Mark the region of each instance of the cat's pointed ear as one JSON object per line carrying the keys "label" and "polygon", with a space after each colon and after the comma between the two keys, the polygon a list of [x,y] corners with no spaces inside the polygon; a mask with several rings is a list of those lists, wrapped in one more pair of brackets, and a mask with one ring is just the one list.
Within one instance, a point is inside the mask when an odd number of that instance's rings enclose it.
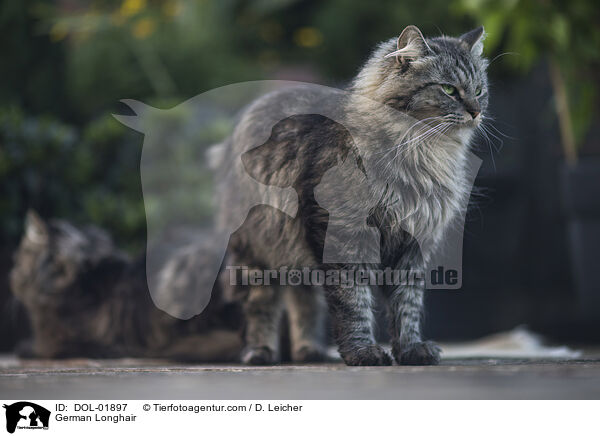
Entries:
{"label": "cat's pointed ear", "polygon": [[481,55],[483,51],[483,42],[485,38],[484,26],[480,26],[460,36],[459,38],[467,47],[471,52],[473,54],[477,56]]}
{"label": "cat's pointed ear", "polygon": [[25,235],[27,240],[34,243],[39,244],[44,244],[48,242],[48,236],[49,234],[47,224],[34,210],[30,209],[27,212],[25,222]]}
{"label": "cat's pointed ear", "polygon": [[385,58],[395,56],[397,63],[401,64],[418,58],[427,54],[431,51],[420,30],[415,25],[409,25],[401,33],[397,41],[397,50],[386,55]]}

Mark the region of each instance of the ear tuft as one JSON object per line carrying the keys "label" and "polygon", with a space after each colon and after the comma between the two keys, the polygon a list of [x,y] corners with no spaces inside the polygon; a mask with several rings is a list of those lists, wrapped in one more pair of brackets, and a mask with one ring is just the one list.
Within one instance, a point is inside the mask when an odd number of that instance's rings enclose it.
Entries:
{"label": "ear tuft", "polygon": [[395,56],[398,64],[402,64],[427,54],[431,50],[427,44],[423,35],[417,27],[413,25],[409,25],[401,33],[397,41],[397,50],[386,55],[385,58]]}
{"label": "ear tuft", "polygon": [[460,36],[459,38],[467,47],[473,55],[480,56],[483,51],[483,42],[485,38],[484,26],[480,26]]}
{"label": "ear tuft", "polygon": [[25,222],[25,235],[27,239],[31,242],[38,244],[42,244],[48,242],[48,230],[47,225],[43,219],[32,208],[27,211]]}

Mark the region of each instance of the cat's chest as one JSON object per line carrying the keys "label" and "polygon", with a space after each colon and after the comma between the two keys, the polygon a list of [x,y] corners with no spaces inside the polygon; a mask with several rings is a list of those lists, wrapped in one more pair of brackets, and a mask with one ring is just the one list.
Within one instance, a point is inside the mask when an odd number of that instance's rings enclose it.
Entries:
{"label": "cat's chest", "polygon": [[384,237],[392,241],[403,241],[407,239],[416,239],[421,246],[437,243],[452,220],[456,218],[460,210],[462,193],[459,187],[439,187],[427,194],[403,185],[402,189],[398,189],[391,193],[380,203],[373,216],[373,223],[381,230]]}

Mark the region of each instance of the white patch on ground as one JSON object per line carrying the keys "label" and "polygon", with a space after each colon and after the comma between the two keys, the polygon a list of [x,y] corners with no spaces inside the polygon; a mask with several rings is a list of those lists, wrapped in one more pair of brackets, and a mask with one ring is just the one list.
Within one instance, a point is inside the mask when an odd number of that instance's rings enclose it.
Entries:
{"label": "white patch on ground", "polygon": [[0,368],[11,368],[19,366],[20,362],[18,358],[13,355],[5,354],[0,354]]}
{"label": "white patch on ground", "polygon": [[521,326],[509,331],[490,335],[474,341],[454,344],[442,344],[442,357],[448,359],[477,358],[530,358],[569,359],[578,358],[582,356],[582,352],[577,350],[573,350],[565,346],[547,346],[543,344],[543,338],[535,333],[529,331],[526,327]]}
{"label": "white patch on ground", "polygon": [[[519,326],[512,330],[489,335],[472,341],[443,344],[439,344],[442,349],[442,359],[569,359],[576,359],[582,357],[582,351],[571,349],[565,346],[546,346],[541,336],[530,331],[525,326]],[[332,360],[342,360],[335,347],[329,347],[327,356]],[[384,347],[390,351],[389,345]]]}

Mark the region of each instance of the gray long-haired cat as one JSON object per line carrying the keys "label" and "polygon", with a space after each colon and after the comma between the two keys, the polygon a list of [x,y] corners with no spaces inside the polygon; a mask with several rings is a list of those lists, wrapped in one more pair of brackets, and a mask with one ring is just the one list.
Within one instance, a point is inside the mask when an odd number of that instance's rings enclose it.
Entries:
{"label": "gray long-haired cat", "polygon": [[[300,88],[271,93],[253,103],[242,116],[232,136],[223,144],[218,194],[219,222],[226,223],[251,205],[245,203],[245,198],[256,198],[258,186],[244,182],[247,173],[262,183],[282,187],[293,187],[298,195],[298,214],[292,219],[273,207],[261,206],[252,209],[242,227],[232,236],[230,246],[231,263],[255,269],[293,267],[354,269],[353,263],[332,265],[323,261],[324,239],[334,225],[339,248],[373,228],[380,232],[380,262],[364,264],[369,268],[391,268],[399,270],[423,270],[469,193],[466,178],[467,155],[471,138],[488,104],[486,68],[488,63],[482,56],[483,27],[456,38],[443,36],[425,39],[416,26],[407,26],[398,38],[381,43],[357,75],[340,107],[347,124],[362,129],[362,135],[353,138],[343,124],[320,115],[289,116],[273,126],[268,141],[259,147],[248,150],[263,135],[264,121],[307,99],[306,91]],[[279,360],[278,331],[285,299],[290,313],[293,360],[310,360],[322,355],[323,316],[320,301],[323,290],[332,319],[334,337],[341,355],[348,365],[390,365],[393,358],[375,341],[373,327],[372,289],[368,286],[345,287],[327,282],[322,288],[307,286],[245,286],[246,344],[242,359],[245,363],[266,364]],[[420,326],[425,285],[418,281],[398,286],[381,286],[389,310],[393,357],[400,364],[429,365],[439,363],[440,351],[436,344],[422,340]],[[348,171],[338,180],[343,189],[331,189],[320,183],[326,173],[349,156],[360,171]],[[335,223],[316,198],[317,188],[319,198],[328,197],[336,202]],[[368,213],[368,226],[357,226],[356,217],[363,216],[366,209]],[[367,192],[356,195],[366,176],[369,180]],[[366,175],[363,164],[369,162]]]}
{"label": "gray long-haired cat", "polygon": [[[24,357],[58,358],[73,357],[148,357],[200,361],[237,361],[242,345],[240,334],[242,318],[237,302],[227,301],[220,288],[213,289],[211,302],[202,314],[187,321],[176,319],[156,308],[150,297],[146,280],[146,262],[144,257],[132,260],[115,247],[109,235],[103,230],[93,226],[77,227],[64,220],[45,221],[32,211],[27,214],[24,235],[14,257],[14,266],[10,274],[11,289],[16,299],[24,305],[30,322],[33,338],[19,346],[19,354]],[[178,250],[170,256],[163,271],[178,271],[178,280],[169,287],[170,294],[175,296],[198,283],[207,283],[206,258],[215,256],[210,237],[195,232],[196,242],[190,249]]]}

